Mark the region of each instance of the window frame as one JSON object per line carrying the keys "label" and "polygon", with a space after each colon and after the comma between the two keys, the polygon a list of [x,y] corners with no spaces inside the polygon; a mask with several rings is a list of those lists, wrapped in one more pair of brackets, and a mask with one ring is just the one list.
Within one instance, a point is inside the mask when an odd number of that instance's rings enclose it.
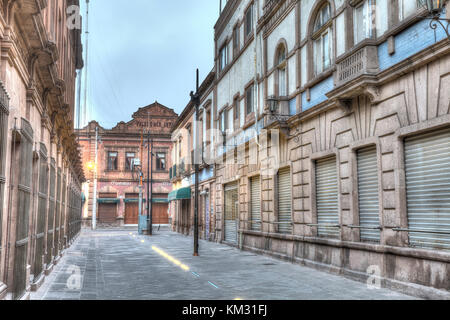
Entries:
{"label": "window frame", "polygon": [[236,24],[233,29],[233,60],[235,57],[240,49],[240,28],[239,24]]}
{"label": "window frame", "polygon": [[[119,153],[116,151],[108,151],[107,154],[107,171],[117,171],[118,169],[118,161]],[[115,154],[114,153],[116,154],[115,160],[115,164],[114,167],[116,168],[111,168],[110,164],[111,154]]]}
{"label": "window frame", "polygon": [[[156,171],[167,171],[168,166],[167,165],[167,152],[163,151],[158,151],[156,152],[155,153],[155,165]],[[164,160],[164,168],[159,168],[158,165],[161,162],[157,162],[162,159]],[[159,157],[159,155],[164,155],[163,157]]]}
{"label": "window frame", "polygon": [[[311,50],[312,58],[311,79],[327,71],[332,67],[334,60],[334,43],[333,39],[334,31],[334,17],[332,14],[332,8],[329,2],[327,1],[319,8],[313,21],[313,25],[311,37]],[[320,26],[316,27],[316,22],[318,19],[322,19],[322,12],[325,7],[328,7],[329,15],[329,19],[325,22],[322,21]],[[328,48],[327,52],[325,51],[324,40],[326,36],[328,39]],[[320,50],[317,50],[317,43],[320,43]],[[328,58],[329,59],[325,60],[326,52],[328,54]],[[318,63],[318,58],[320,58],[320,66]],[[327,62],[327,66],[325,68],[325,62]],[[317,54],[320,52],[320,55]]]}
{"label": "window frame", "polygon": [[[276,52],[276,73],[275,92],[277,92],[278,96],[283,97],[288,96],[289,89],[288,86],[288,73],[287,52],[287,48],[285,44],[283,43],[278,46]],[[282,92],[281,87],[281,71],[285,72],[284,73],[284,92]],[[282,52],[284,56],[283,59],[280,59],[281,54]]]}
{"label": "window frame", "polygon": [[[372,0],[363,0],[353,7],[353,44],[356,45],[367,39],[370,39],[374,37],[374,12],[372,8]],[[359,25],[357,19],[358,15],[356,13],[359,8],[363,7],[362,11],[363,13],[362,17],[365,21],[364,26],[366,28],[362,38],[360,39],[356,38],[358,34],[357,29]]]}
{"label": "window frame", "polygon": [[254,29],[254,6],[253,2],[251,3],[250,3],[248,7],[245,11],[244,16],[244,37],[246,41],[252,36],[252,33]]}
{"label": "window frame", "polygon": [[[255,91],[254,85],[255,87],[254,83],[250,83],[245,90],[245,112],[246,116],[248,116],[255,112],[255,98],[254,89]],[[251,96],[251,109],[249,109],[249,92]]]}
{"label": "window frame", "polygon": [[228,65],[228,45],[226,41],[225,43],[221,48],[219,51],[219,72],[222,72]]}
{"label": "window frame", "polygon": [[[133,160],[136,159],[136,152],[126,152],[125,155],[125,171],[127,171],[131,172],[132,170]],[[127,155],[132,154],[133,154],[133,156],[132,158]],[[131,159],[131,162],[129,163],[128,159]]]}
{"label": "window frame", "polygon": [[420,8],[421,7],[419,2],[416,0],[416,7],[415,11],[407,15],[405,15],[404,10],[404,5],[405,1],[415,1],[413,0],[397,0],[397,18],[400,23],[405,20],[414,15]]}

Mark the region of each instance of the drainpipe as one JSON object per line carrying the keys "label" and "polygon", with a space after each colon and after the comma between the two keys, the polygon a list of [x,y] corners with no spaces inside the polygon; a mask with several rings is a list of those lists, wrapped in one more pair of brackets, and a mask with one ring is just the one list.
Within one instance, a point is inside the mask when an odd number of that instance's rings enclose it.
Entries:
{"label": "drainpipe", "polygon": [[14,177],[15,177],[14,173],[16,161],[14,161],[16,150],[16,142],[17,122],[17,118],[13,118],[15,119],[14,127],[12,131],[12,151],[11,155],[10,176],[10,187],[8,203],[8,212],[7,235],[7,243],[5,263],[5,269],[4,267],[6,277],[5,278],[5,284],[8,285],[9,271],[9,260],[11,245],[10,238],[11,240],[11,230],[12,208],[12,201],[14,186]]}

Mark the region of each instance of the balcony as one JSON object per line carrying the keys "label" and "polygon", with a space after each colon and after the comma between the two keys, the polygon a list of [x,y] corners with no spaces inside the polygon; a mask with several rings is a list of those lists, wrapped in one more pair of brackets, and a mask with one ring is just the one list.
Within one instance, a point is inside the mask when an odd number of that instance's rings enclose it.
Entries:
{"label": "balcony", "polygon": [[374,75],[379,72],[378,59],[378,54],[376,46],[365,46],[337,63],[337,68],[335,82],[337,88],[360,76],[365,75]]}
{"label": "balcony", "polygon": [[342,58],[338,59],[336,63],[336,70],[334,74],[334,78],[335,88],[326,94],[329,99],[337,102],[339,106],[343,108],[347,113],[351,108],[351,100],[356,97],[362,95],[367,95],[373,104],[377,103],[379,98],[379,93],[377,87],[377,75],[379,71],[379,63],[377,47],[371,44],[368,38],[367,43],[363,43],[357,48]]}

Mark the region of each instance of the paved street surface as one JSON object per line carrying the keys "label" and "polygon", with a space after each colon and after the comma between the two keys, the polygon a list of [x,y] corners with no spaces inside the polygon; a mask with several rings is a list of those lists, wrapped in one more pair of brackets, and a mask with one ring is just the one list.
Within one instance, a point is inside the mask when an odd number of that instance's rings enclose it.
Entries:
{"label": "paved street surface", "polygon": [[204,299],[225,300],[240,299],[259,300],[300,299],[304,300],[315,299],[325,300],[334,299],[411,299],[413,298],[385,289],[370,290],[365,284],[297,265],[239,250],[228,246],[204,241],[200,241],[200,257],[194,258],[192,254],[192,238],[167,231],[158,231],[152,238],[138,235],[135,231],[110,229],[93,232],[85,230],[70,249],[69,248],[46,282],[31,298],[38,300],[127,300],[184,299],[193,300]]}

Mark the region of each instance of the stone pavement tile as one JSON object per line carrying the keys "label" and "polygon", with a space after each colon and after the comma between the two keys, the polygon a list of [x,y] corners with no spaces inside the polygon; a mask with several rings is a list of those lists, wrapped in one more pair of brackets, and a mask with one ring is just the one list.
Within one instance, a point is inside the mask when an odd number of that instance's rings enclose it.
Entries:
{"label": "stone pavement tile", "polygon": [[[412,298],[385,289],[373,291],[367,289],[365,284],[327,273],[243,251],[223,245],[204,241],[200,241],[200,257],[192,257],[192,238],[169,232],[158,232],[152,237],[130,235],[128,231],[115,230],[114,232],[99,230],[94,232],[85,230],[60,263],[59,272],[63,272],[54,286],[49,286],[46,295],[35,294],[36,298],[50,298],[82,300],[165,299],[233,299],[238,297],[251,300],[266,299],[302,299],[306,300],[317,299],[408,299]],[[81,292],[67,292],[63,290],[63,283],[70,276],[67,272],[70,263],[79,266],[82,279]],[[151,246],[156,246],[175,259],[189,267],[188,271],[182,269],[166,256],[164,257],[153,250]]]}

